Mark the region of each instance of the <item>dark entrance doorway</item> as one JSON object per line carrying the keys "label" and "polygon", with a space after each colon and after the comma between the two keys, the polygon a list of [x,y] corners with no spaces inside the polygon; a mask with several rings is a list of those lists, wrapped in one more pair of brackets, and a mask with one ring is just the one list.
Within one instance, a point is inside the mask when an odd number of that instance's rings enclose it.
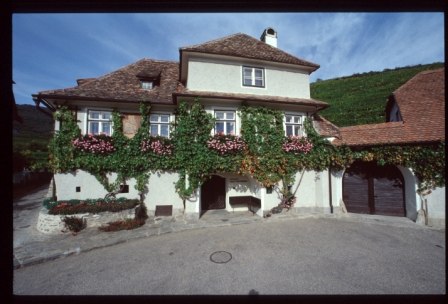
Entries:
{"label": "dark entrance doorway", "polygon": [[346,171],[343,178],[343,198],[348,212],[359,213],[383,215],[400,216],[406,216],[404,197],[404,180],[402,175],[397,167],[390,165],[380,166],[372,162],[355,162]]}
{"label": "dark entrance doorway", "polygon": [[202,211],[220,209],[224,209],[225,207],[226,199],[225,178],[215,175],[214,175],[202,185],[201,190],[201,207]]}

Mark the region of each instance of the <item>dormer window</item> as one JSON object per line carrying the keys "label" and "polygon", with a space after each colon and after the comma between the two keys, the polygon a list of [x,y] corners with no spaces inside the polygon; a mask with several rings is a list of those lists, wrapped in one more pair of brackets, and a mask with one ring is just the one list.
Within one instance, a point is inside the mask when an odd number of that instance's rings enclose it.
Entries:
{"label": "dormer window", "polygon": [[140,81],[140,83],[141,89],[146,90],[151,90],[155,88],[156,86],[160,85],[160,80],[161,72],[157,71],[144,71],[146,72],[141,72],[136,75],[136,76]]}
{"label": "dormer window", "polygon": [[265,77],[264,68],[251,67],[243,66],[242,73],[243,71],[243,86],[262,87],[266,86],[265,85]]}
{"label": "dormer window", "polygon": [[153,81],[141,81],[141,88],[145,90],[149,90],[153,89],[154,83]]}

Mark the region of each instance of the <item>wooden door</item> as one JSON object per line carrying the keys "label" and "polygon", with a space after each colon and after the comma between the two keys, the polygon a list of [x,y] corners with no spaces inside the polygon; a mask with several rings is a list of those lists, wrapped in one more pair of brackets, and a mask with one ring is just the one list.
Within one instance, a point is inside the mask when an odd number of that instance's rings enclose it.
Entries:
{"label": "wooden door", "polygon": [[394,166],[389,165],[385,166],[379,166],[374,163],[362,162],[356,162],[351,167],[346,170],[343,180],[343,198],[348,212],[371,214],[399,216],[405,216],[404,191],[404,181],[400,171]]}
{"label": "wooden door", "polygon": [[224,209],[225,207],[226,195],[225,182],[225,178],[218,176],[214,175],[202,185],[201,190],[201,210]]}

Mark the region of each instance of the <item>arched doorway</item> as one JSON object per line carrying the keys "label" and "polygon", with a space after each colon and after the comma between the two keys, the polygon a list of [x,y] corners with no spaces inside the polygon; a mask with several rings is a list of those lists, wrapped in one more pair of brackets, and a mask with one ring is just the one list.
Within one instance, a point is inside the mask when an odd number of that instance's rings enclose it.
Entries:
{"label": "arched doorway", "polygon": [[406,211],[404,199],[404,179],[399,169],[392,165],[380,166],[373,162],[355,162],[345,171],[343,179],[343,199],[348,212],[371,214],[397,216],[406,216]]}
{"label": "arched doorway", "polygon": [[217,175],[213,175],[210,179],[205,182],[204,183],[201,188],[201,210],[203,211],[219,209],[224,209],[226,204],[226,179]]}

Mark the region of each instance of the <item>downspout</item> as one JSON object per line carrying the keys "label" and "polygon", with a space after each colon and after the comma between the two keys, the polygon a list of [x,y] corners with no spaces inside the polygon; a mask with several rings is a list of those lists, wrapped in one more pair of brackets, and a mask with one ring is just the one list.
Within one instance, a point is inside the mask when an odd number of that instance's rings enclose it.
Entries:
{"label": "downspout", "polygon": [[331,214],[333,214],[333,210],[332,197],[332,190],[331,173],[331,167],[329,167],[328,170],[328,174],[329,190],[329,202]]}

